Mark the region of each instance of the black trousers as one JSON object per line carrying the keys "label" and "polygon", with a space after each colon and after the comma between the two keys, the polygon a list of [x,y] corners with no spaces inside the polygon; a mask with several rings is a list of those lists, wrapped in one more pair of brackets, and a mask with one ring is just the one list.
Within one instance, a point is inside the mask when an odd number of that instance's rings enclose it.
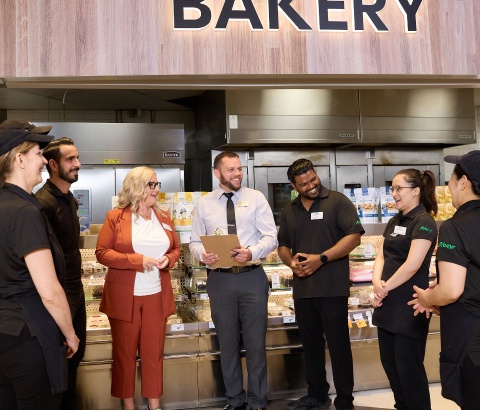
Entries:
{"label": "black trousers", "polygon": [[461,406],[462,410],[479,410],[480,408],[479,394],[480,384],[480,366],[475,366],[471,358],[467,355],[463,362],[463,364],[461,367],[461,391],[464,402],[462,408]]}
{"label": "black trousers", "polygon": [[82,286],[79,291],[71,292],[67,289],[66,294],[72,316],[72,323],[76,334],[80,341],[78,350],[68,361],[68,388],[62,395],[61,410],[73,410],[74,406],[75,391],[77,376],[77,370],[81,361],[84,357],[86,341],[86,315],[85,298]]}
{"label": "black trousers", "polygon": [[25,326],[20,337],[0,333],[0,410],[55,410],[60,408],[61,394],[52,395],[45,364],[43,351],[36,338],[31,336],[28,326]]}
{"label": "black trousers", "polygon": [[430,410],[431,406],[428,381],[423,362],[424,360],[427,336],[427,331],[423,338],[414,338],[389,332],[379,327],[378,332],[379,345],[381,361],[395,398],[395,408],[400,410]]}
{"label": "black trousers", "polygon": [[[220,345],[220,352],[222,372],[226,391],[227,404],[237,407],[243,406],[246,400],[251,409],[264,408],[268,400],[266,394],[267,382],[266,351],[265,347],[267,323],[267,305],[269,289],[267,277],[263,268],[259,267],[248,272],[240,273],[230,273],[214,271],[210,271],[207,282],[207,291],[209,296],[212,315]],[[243,383],[240,350],[242,341],[246,351],[246,361],[248,376],[248,398],[243,388]]]}
{"label": "black trousers", "polygon": [[352,406],[354,381],[353,370],[353,364],[348,325],[348,297],[330,297],[295,299],[294,303],[297,321],[303,346],[306,369],[306,379],[308,386],[308,395],[322,401],[327,401],[330,386],[326,379],[325,358],[325,337],[327,342],[332,364],[333,379],[337,395],[334,405],[339,408],[348,408]]}

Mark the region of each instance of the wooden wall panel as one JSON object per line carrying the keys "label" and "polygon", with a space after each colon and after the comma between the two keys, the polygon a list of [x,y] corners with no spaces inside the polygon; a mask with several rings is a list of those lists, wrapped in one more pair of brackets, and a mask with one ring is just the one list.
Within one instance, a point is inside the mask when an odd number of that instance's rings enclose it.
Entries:
{"label": "wooden wall panel", "polygon": [[[294,0],[291,4],[314,30],[300,33],[280,12],[280,31],[267,31],[267,0],[252,0],[264,28],[262,31],[251,31],[248,22],[230,21],[225,31],[213,30],[223,6],[224,0],[204,0],[212,12],[212,21],[207,28],[197,31],[173,31],[173,0],[0,0],[0,77],[36,77],[166,75],[329,74],[362,75],[435,75],[472,76],[480,74],[480,0],[424,0],[417,15],[418,32],[406,34],[403,15],[394,0],[387,0],[388,5],[379,15],[390,31],[378,34],[366,20],[364,32],[352,32],[352,1],[344,0],[344,11],[330,12],[330,19],[348,21],[348,32],[318,32],[317,0]],[[241,1],[237,0],[236,7],[240,7]],[[371,3],[375,0],[363,0]]]}

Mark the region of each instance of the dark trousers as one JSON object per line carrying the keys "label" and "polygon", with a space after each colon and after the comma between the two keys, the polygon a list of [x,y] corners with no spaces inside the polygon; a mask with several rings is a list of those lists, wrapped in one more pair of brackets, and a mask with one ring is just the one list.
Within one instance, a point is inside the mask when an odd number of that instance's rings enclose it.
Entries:
{"label": "dark trousers", "polygon": [[473,362],[468,355],[464,360],[463,364],[461,368],[461,391],[464,402],[461,410],[479,410],[480,408],[479,392],[480,386],[480,366],[475,366]]}
{"label": "dark trousers", "polygon": [[381,361],[395,398],[395,408],[403,410],[427,410],[431,409],[428,381],[425,369],[423,364],[425,353],[427,334],[421,338],[414,338],[389,332],[379,327],[378,334],[379,346]]}
{"label": "dark trousers", "polygon": [[0,410],[54,410],[59,409],[61,398],[60,394],[51,395],[51,388],[46,369],[43,351],[36,338],[31,336],[29,329],[25,326],[20,337],[0,333]]}
{"label": "dark trousers", "polygon": [[68,388],[62,395],[61,410],[72,410],[74,406],[75,391],[77,376],[77,370],[84,356],[86,340],[86,318],[85,297],[82,287],[79,291],[73,292],[66,290],[66,294],[72,316],[72,321],[75,332],[80,341],[78,350],[68,361]]}
{"label": "dark trousers", "polygon": [[306,369],[306,379],[308,386],[308,395],[322,401],[328,400],[329,384],[326,379],[325,358],[325,338],[327,342],[332,364],[333,379],[337,395],[334,406],[347,408],[352,406],[354,381],[353,372],[353,364],[348,325],[348,297],[344,297],[330,297],[295,299],[294,303],[296,316],[303,347]]}
{"label": "dark trousers", "polygon": [[267,400],[266,393],[267,378],[266,371],[266,353],[265,346],[267,322],[267,306],[269,287],[267,278],[264,269],[260,267],[251,271],[242,273],[231,273],[210,271],[207,282],[207,291],[209,296],[212,315],[220,345],[220,353],[223,378],[226,390],[227,403],[238,408],[244,404],[246,396],[243,386],[240,351],[240,343],[242,338],[246,353],[246,360],[248,376],[248,395],[247,402],[251,408],[259,408],[266,407]]}

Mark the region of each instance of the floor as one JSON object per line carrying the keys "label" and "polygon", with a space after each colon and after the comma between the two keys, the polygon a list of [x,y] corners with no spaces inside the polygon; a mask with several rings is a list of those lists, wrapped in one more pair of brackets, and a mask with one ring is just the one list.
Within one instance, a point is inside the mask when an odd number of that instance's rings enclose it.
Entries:
{"label": "floor", "polygon": [[[387,410],[394,409],[394,402],[393,395],[390,389],[380,389],[378,390],[374,390],[354,392],[355,402],[354,400],[355,410]],[[459,408],[456,404],[449,400],[444,399],[441,395],[441,388],[439,383],[430,384],[430,391],[432,407],[432,410],[458,410]],[[267,404],[267,410],[286,410],[288,403],[296,398],[292,398],[287,400],[276,400],[272,401]],[[335,410],[333,403],[329,410]],[[331,395],[332,401],[335,396]],[[209,409],[201,409],[205,410]]]}

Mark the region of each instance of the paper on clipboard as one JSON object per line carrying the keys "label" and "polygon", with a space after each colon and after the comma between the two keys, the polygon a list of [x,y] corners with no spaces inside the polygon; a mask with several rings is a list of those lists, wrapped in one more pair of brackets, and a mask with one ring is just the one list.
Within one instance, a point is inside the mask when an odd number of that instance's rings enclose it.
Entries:
{"label": "paper on clipboard", "polygon": [[238,262],[236,259],[231,257],[231,250],[237,248],[241,248],[241,246],[237,235],[233,234],[223,235],[199,236],[205,249],[205,251],[214,253],[219,256],[219,260],[215,263],[210,266],[215,267],[223,267],[240,266],[244,266],[247,264],[243,262]]}

